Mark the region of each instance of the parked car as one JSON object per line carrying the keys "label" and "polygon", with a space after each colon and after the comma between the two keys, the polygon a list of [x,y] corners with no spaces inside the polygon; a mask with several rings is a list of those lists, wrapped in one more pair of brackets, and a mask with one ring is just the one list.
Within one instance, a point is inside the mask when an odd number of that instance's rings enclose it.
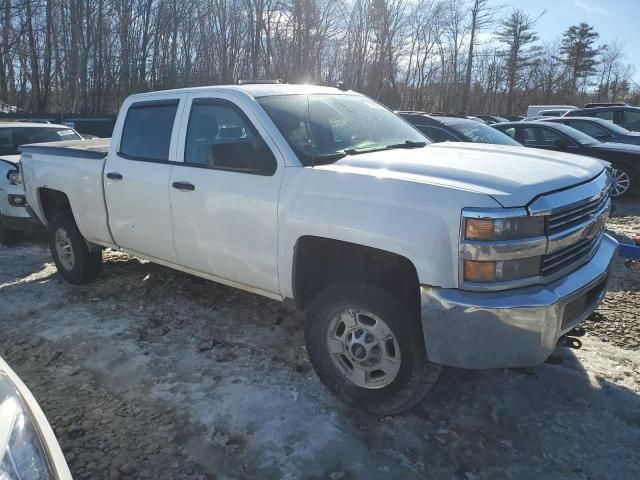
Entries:
{"label": "parked car", "polygon": [[553,117],[560,117],[562,116],[571,110],[572,109],[550,109],[548,110],[541,110],[537,115],[538,118]]}
{"label": "parked car", "polygon": [[489,125],[493,124],[498,123],[508,122],[509,120],[503,117],[495,115],[477,115],[477,117],[483,120],[489,124]]}
{"label": "parked car", "polygon": [[67,126],[36,122],[1,122],[0,127],[0,244],[10,244],[16,242],[22,237],[24,230],[30,228],[31,224],[29,215],[25,208],[26,201],[19,171],[19,147],[24,144],[82,139],[75,131]]}
{"label": "parked car", "polygon": [[607,107],[599,107],[578,109],[567,112],[564,116],[589,117],[595,117],[612,122],[626,129],[633,131],[640,131],[640,107],[624,106],[609,106]]}
{"label": "parked car", "polygon": [[509,121],[520,121],[525,119],[525,117],[520,115],[501,115],[501,117],[505,118]]}
{"label": "parked car", "polygon": [[557,109],[570,110],[580,108],[572,105],[530,105],[527,109],[527,118],[531,117],[535,117],[539,116],[540,112],[546,110],[553,110]]}
{"label": "parked car", "polygon": [[604,142],[626,143],[636,145],[640,145],[640,132],[632,132],[609,121],[594,117],[565,117],[545,119],[542,121],[547,121],[555,123],[560,123],[576,129],[592,137]]}
{"label": "parked car", "polygon": [[584,108],[605,107],[614,106],[628,106],[628,104],[624,102],[596,102],[594,103],[588,103],[584,105]]}
{"label": "parked car", "polygon": [[427,114],[414,112],[406,113],[401,112],[400,116],[406,120],[423,133],[431,140],[437,143],[445,141],[483,143],[520,146],[520,144],[505,134],[494,129],[489,126],[470,119],[455,117],[434,117]]}
{"label": "parked car", "polygon": [[4,360],[0,357],[0,478],[5,479],[72,480],[71,474],[57,440],[43,412],[31,392]]}
{"label": "parked car", "polygon": [[112,139],[23,147],[22,165],[29,206],[48,228],[52,255],[61,277],[74,284],[89,283],[100,274],[103,247],[118,249],[176,269],[278,300],[290,299],[306,312],[305,329],[306,352],[321,380],[343,401],[379,415],[404,411],[419,402],[438,377],[441,364],[467,368],[525,367],[543,362],[555,348],[558,339],[589,315],[603,298],[618,243],[603,231],[610,206],[610,175],[602,162],[590,158],[528,151],[521,147],[465,143],[429,144],[419,131],[377,102],[355,92],[305,85],[245,85],[172,90],[130,96],[122,105]]}
{"label": "parked car", "polygon": [[577,154],[597,158],[611,163],[615,170],[615,176],[612,191],[612,197],[620,197],[637,189],[640,176],[640,147],[633,145],[618,143],[604,143],[573,128],[562,124],[536,121],[537,122],[516,122],[494,125],[493,127],[505,133],[527,147]]}

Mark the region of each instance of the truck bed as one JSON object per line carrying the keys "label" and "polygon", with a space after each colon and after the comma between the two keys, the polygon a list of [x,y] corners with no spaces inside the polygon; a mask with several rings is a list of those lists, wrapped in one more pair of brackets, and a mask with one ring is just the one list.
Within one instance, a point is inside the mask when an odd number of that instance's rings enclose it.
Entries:
{"label": "truck bed", "polygon": [[37,153],[55,156],[60,156],[84,158],[102,159],[106,157],[108,153],[111,140],[110,138],[99,138],[101,139],[77,140],[23,145],[18,149],[23,153]]}
{"label": "truck bed", "polygon": [[48,195],[52,192],[64,195],[72,208],[75,220],[81,233],[91,243],[112,245],[112,240],[108,226],[108,217],[103,192],[103,181],[104,167],[111,139],[76,140],[25,145],[20,148],[22,154],[20,162],[25,183],[27,200],[35,215],[46,225],[49,220],[41,207],[42,201],[41,195]]}

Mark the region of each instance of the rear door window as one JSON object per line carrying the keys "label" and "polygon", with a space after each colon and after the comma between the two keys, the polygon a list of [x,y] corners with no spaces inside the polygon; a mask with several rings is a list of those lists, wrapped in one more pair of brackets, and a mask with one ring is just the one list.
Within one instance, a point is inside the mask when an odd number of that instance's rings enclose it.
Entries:
{"label": "rear door window", "polygon": [[179,101],[175,100],[167,100],[135,103],[130,106],[124,124],[120,146],[120,155],[128,159],[152,161],[169,161],[169,151],[175,118]]}
{"label": "rear door window", "polygon": [[591,113],[587,113],[588,116],[591,116],[605,120],[613,122],[614,120],[614,111],[609,110],[611,111],[600,111]]}
{"label": "rear door window", "polygon": [[524,146],[541,147],[554,147],[563,144],[567,144],[568,142],[563,136],[550,129],[538,127],[523,127]]}
{"label": "rear door window", "polygon": [[640,112],[632,111],[628,110],[623,112],[623,119],[622,123],[627,126],[636,129],[640,127]]}

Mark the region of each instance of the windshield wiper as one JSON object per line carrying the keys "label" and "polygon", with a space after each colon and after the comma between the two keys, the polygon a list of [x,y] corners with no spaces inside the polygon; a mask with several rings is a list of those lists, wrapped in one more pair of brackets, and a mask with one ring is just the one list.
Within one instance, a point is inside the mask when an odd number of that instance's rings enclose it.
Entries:
{"label": "windshield wiper", "polygon": [[405,140],[404,142],[393,144],[388,145],[385,147],[386,149],[411,148],[421,148],[427,145],[427,142],[415,141],[409,140]]}
{"label": "windshield wiper", "polygon": [[405,142],[396,144],[386,145],[380,145],[368,148],[349,148],[333,153],[312,156],[306,155],[313,165],[329,164],[339,160],[347,156],[376,152],[396,148],[420,148],[426,146],[428,142],[418,142],[407,140]]}

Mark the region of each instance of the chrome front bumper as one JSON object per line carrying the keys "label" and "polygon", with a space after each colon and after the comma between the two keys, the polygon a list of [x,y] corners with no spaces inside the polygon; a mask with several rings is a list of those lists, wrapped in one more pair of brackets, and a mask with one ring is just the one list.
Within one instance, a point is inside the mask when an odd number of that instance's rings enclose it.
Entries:
{"label": "chrome front bumper", "polygon": [[617,249],[617,241],[608,235],[604,235],[600,246],[590,262],[553,283],[504,291],[480,292],[421,286],[422,323],[427,353],[430,361],[451,366],[476,369],[532,366],[543,362],[555,348],[559,337],[566,333],[595,310],[605,295],[608,278]]}

